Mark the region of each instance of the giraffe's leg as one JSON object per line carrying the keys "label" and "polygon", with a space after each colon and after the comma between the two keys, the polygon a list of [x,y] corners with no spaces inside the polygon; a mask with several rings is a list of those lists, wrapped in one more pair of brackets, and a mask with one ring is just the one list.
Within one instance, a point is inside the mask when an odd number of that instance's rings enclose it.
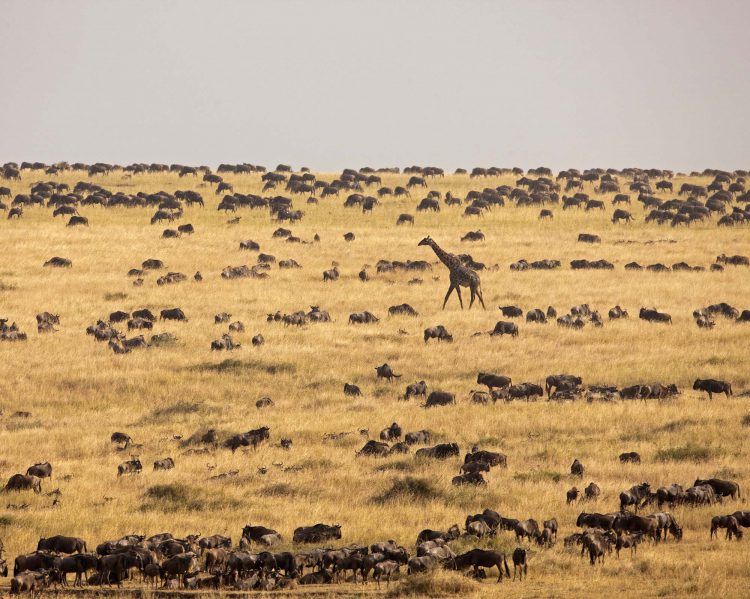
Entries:
{"label": "giraffe's leg", "polygon": [[[443,309],[444,309],[451,294],[454,289],[458,289],[452,283],[447,293],[444,300]],[[459,301],[460,299],[460,292],[459,294]]]}
{"label": "giraffe's leg", "polygon": [[456,291],[462,311],[463,309],[463,305],[462,298],[459,285],[458,285],[455,287]]}
{"label": "giraffe's leg", "polygon": [[484,303],[480,285],[476,288],[476,293],[479,300],[484,310],[485,309],[486,311],[486,307]]}

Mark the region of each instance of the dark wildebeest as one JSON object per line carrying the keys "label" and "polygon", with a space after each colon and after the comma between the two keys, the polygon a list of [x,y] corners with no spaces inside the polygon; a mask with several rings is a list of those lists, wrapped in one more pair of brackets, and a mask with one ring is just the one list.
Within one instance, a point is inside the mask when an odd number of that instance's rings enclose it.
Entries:
{"label": "dark wildebeest", "polygon": [[525,549],[520,548],[516,548],[513,553],[512,557],[514,565],[514,571],[513,580],[517,579],[516,578],[517,571],[519,576],[519,581],[522,581],[524,576],[527,576],[527,554]]}
{"label": "dark wildebeest", "polygon": [[10,582],[10,594],[13,595],[29,592],[33,599],[35,592],[40,592],[48,586],[50,580],[49,573],[45,570],[40,571],[25,571],[13,577]]}
{"label": "dark wildebeest", "polygon": [[499,307],[504,317],[514,318],[523,316],[523,310],[516,306],[502,306],[504,307]]}
{"label": "dark wildebeest", "polygon": [[153,470],[167,470],[172,469],[176,466],[174,460],[170,457],[154,461],[153,466]]}
{"label": "dark wildebeest", "polygon": [[636,452],[626,452],[619,455],[619,459],[621,463],[632,463],[639,464],[641,463],[641,459],[640,455]]}
{"label": "dark wildebeest", "polygon": [[417,458],[425,458],[446,459],[450,457],[458,456],[460,449],[457,443],[444,443],[431,447],[418,449],[414,456]]}
{"label": "dark wildebeest", "polygon": [[606,530],[611,530],[617,515],[613,514],[587,513],[583,512],[578,516],[575,526],[587,528],[600,528]]}
{"label": "dark wildebeest", "polygon": [[625,532],[642,534],[647,537],[651,538],[657,542],[660,540],[660,531],[657,519],[650,516],[646,517],[630,514],[625,515],[620,515],[616,517],[613,523],[613,529],[617,532],[618,536]]}
{"label": "dark wildebeest", "polygon": [[347,396],[361,396],[362,392],[358,386],[353,384],[345,383],[344,386],[344,394]]}
{"label": "dark wildebeest", "polygon": [[461,533],[460,529],[457,524],[453,524],[447,531],[439,531],[428,529],[422,530],[418,535],[416,545],[419,545],[427,541],[433,541],[440,539],[447,542],[459,538]]}
{"label": "dark wildebeest", "polygon": [[88,571],[97,569],[98,559],[97,554],[89,553],[77,554],[62,558],[60,566],[60,571],[63,585],[67,587],[67,573],[75,573],[74,586],[82,586],[82,578]]}
{"label": "dark wildebeest", "polygon": [[268,535],[279,534],[276,530],[261,526],[246,525],[242,530],[242,538],[246,539],[251,542],[260,542],[261,537]]}
{"label": "dark wildebeest", "polygon": [[575,391],[582,383],[582,378],[572,375],[561,374],[557,375],[551,375],[546,378],[545,385],[545,389],[549,398],[551,395],[552,389],[559,390],[566,390]]}
{"label": "dark wildebeest", "polygon": [[576,476],[582,478],[585,470],[583,465],[576,457],[571,465],[570,470],[572,476]]}
{"label": "dark wildebeest", "polygon": [[[376,563],[373,570],[373,578],[376,580],[378,588],[380,588],[380,580],[382,576],[386,576],[387,586],[388,588],[392,574],[398,573],[400,569],[400,563],[394,560],[389,559]],[[356,581],[356,572],[355,574],[355,583]]]}
{"label": "dark wildebeest", "polygon": [[405,434],[405,442],[410,445],[417,444],[425,444],[430,442],[431,438],[430,432],[426,430],[419,430],[421,431],[412,432]]}
{"label": "dark wildebeest", "polygon": [[738,540],[742,539],[743,532],[740,528],[740,525],[737,519],[734,515],[728,515],[724,516],[716,516],[712,518],[710,529],[710,539],[717,535],[717,530],[720,528],[726,528],[726,539],[731,540],[733,536],[736,536]]}
{"label": "dark wildebeest", "polygon": [[325,541],[337,539],[341,539],[341,526],[337,524],[335,525],[325,525],[320,523],[315,525],[306,527],[299,527],[294,530],[293,537],[293,542],[298,543],[319,543]]}
{"label": "dark wildebeest", "polygon": [[45,551],[70,554],[75,553],[82,553],[87,551],[86,542],[80,538],[57,535],[49,538],[41,538],[38,543],[37,551]]}
{"label": "dark wildebeest", "polygon": [[611,540],[607,537],[601,535],[589,534],[584,534],[581,538],[582,551],[581,556],[586,551],[588,551],[591,565],[594,566],[597,560],[598,560],[603,564],[605,554],[610,551]]}
{"label": "dark wildebeest", "polygon": [[385,362],[382,366],[375,367],[376,373],[376,378],[383,378],[388,379],[389,382],[392,382],[393,378],[399,378],[403,375],[398,375],[394,373],[391,367]]}
{"label": "dark wildebeest", "polygon": [[380,439],[383,441],[388,441],[397,440],[401,438],[402,434],[402,428],[398,424],[394,422],[388,427],[380,432]]}
{"label": "dark wildebeest", "polygon": [[584,489],[584,496],[586,500],[597,500],[601,493],[600,487],[596,483],[592,482]]}
{"label": "dark wildebeest", "polygon": [[508,565],[506,556],[501,552],[481,549],[473,549],[465,553],[456,556],[454,560],[455,569],[462,570],[473,567],[475,574],[480,568],[488,568],[497,567],[499,572],[497,582],[501,582],[503,574],[503,565],[504,567],[506,576],[510,579],[510,571]]}
{"label": "dark wildebeest", "polygon": [[523,537],[527,537],[530,543],[539,533],[539,526],[535,519],[528,519],[515,524],[514,530],[516,537],[516,541],[519,542]]}
{"label": "dark wildebeest", "polygon": [[616,209],[613,213],[612,219],[612,223],[616,224],[622,221],[629,223],[634,219],[631,214],[627,211],[622,209]]}
{"label": "dark wildebeest", "polygon": [[576,501],[578,499],[579,495],[579,490],[574,486],[566,492],[566,503],[569,504]]}
{"label": "dark wildebeest", "polygon": [[494,329],[490,333],[491,336],[495,336],[507,334],[511,335],[513,337],[517,337],[519,333],[518,327],[515,323],[504,321],[498,321],[495,325]]}
{"label": "dark wildebeest", "polygon": [[48,461],[43,463],[38,463],[28,468],[26,474],[29,475],[35,476],[39,478],[51,478],[52,474],[52,466]]}
{"label": "dark wildebeest", "polygon": [[15,491],[32,490],[36,493],[41,493],[41,478],[31,475],[15,474],[10,477],[5,487],[5,491]]}
{"label": "dark wildebeest", "polygon": [[732,394],[732,390],[731,383],[712,379],[696,379],[693,385],[693,389],[706,392],[709,396],[711,400],[714,393],[724,393],[728,399]]}
{"label": "dark wildebeest", "polygon": [[171,309],[167,309],[161,310],[160,315],[160,320],[169,320],[186,321],[188,320],[185,315],[183,311],[179,308],[173,308]]}
{"label": "dark wildebeest", "polygon": [[130,460],[122,463],[118,467],[118,477],[127,474],[134,474],[142,472],[142,464],[138,458],[134,458]]}
{"label": "dark wildebeest", "polygon": [[427,390],[427,386],[424,380],[422,380],[417,383],[411,384],[407,386],[405,391],[404,400],[409,400],[413,395],[414,397],[421,396],[426,399]]}
{"label": "dark wildebeest", "polygon": [[443,406],[456,403],[454,394],[448,392],[435,390],[430,393],[424,405],[425,408]]}
{"label": "dark wildebeest", "polygon": [[638,485],[632,486],[629,490],[621,492],[619,496],[620,500],[620,509],[624,512],[626,507],[630,505],[634,506],[636,513],[643,502],[649,495],[650,491],[650,485],[647,481]]}
{"label": "dark wildebeest", "polygon": [[728,496],[732,498],[733,500],[741,497],[740,492],[740,486],[736,483],[732,481],[728,481],[714,478],[705,480],[697,479],[694,484],[695,487],[705,485],[712,487],[717,496],[727,497]]}
{"label": "dark wildebeest", "polygon": [[510,377],[480,372],[477,377],[477,383],[479,384],[486,385],[491,392],[496,387],[501,389],[511,385],[512,381]]}

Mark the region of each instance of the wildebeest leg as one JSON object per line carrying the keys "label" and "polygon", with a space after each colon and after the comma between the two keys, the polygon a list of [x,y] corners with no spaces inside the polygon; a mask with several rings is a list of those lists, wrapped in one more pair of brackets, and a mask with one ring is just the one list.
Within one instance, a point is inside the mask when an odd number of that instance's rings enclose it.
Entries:
{"label": "wildebeest leg", "polygon": [[[446,295],[444,300],[443,309],[444,309],[451,294],[454,289],[457,289],[452,283]],[[460,295],[459,293],[459,297],[460,299]]]}
{"label": "wildebeest leg", "polygon": [[475,291],[474,287],[470,286],[470,300],[469,309],[472,307],[475,300]]}
{"label": "wildebeest leg", "polygon": [[485,309],[486,311],[486,307],[484,303],[482,294],[481,289],[480,287],[477,287],[476,292],[478,298],[484,310]]}

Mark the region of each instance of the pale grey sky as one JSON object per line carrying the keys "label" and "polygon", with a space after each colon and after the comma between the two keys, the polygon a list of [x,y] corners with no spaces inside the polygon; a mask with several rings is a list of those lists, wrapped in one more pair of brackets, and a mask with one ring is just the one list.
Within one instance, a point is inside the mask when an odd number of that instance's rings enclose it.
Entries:
{"label": "pale grey sky", "polygon": [[216,165],[221,162],[306,165],[317,170],[396,165],[564,167],[652,166],[685,170],[707,167],[750,168],[750,3],[744,0],[542,1],[255,1],[189,0],[160,1],[6,0],[0,1],[0,161],[160,162]]}

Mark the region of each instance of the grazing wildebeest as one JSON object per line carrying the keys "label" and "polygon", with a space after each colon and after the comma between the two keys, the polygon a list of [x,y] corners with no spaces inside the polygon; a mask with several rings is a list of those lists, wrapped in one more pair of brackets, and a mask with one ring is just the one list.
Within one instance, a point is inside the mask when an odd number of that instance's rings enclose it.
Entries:
{"label": "grazing wildebeest", "polygon": [[619,496],[620,502],[620,509],[624,512],[626,507],[630,505],[634,506],[636,513],[643,502],[650,495],[650,485],[647,481],[638,485],[635,485],[626,491],[621,492]]}
{"label": "grazing wildebeest", "polygon": [[130,460],[122,463],[118,467],[118,477],[127,474],[136,474],[142,472],[142,464],[138,458],[134,458]]}
{"label": "grazing wildebeest", "polygon": [[5,491],[14,491],[33,490],[34,493],[41,493],[41,478],[32,475],[14,474],[9,479],[5,487]]}
{"label": "grazing wildebeest", "polygon": [[417,444],[424,444],[429,443],[431,439],[431,435],[429,431],[425,430],[419,430],[421,431],[410,432],[405,435],[405,442],[410,445]]}
{"label": "grazing wildebeest", "polygon": [[39,571],[24,571],[14,576],[10,582],[10,595],[17,595],[28,592],[33,599],[35,592],[40,592],[47,587],[50,581],[49,573],[45,570]]}
{"label": "grazing wildebeest", "polygon": [[600,487],[594,482],[590,482],[590,483],[584,490],[584,496],[586,500],[597,500],[601,493]]}
{"label": "grazing wildebeest", "polygon": [[424,330],[424,341],[426,344],[429,339],[436,339],[439,341],[453,342],[453,337],[447,330],[443,325],[438,325],[434,327],[429,327]]}
{"label": "grazing wildebeest", "polygon": [[160,315],[160,320],[174,320],[187,322],[187,319],[183,311],[179,308],[173,308],[161,310]]}
{"label": "grazing wildebeest", "polygon": [[57,535],[49,538],[41,538],[38,543],[37,551],[45,551],[70,554],[77,553],[83,553],[87,551],[86,543],[82,538],[72,537]]}
{"label": "grazing wildebeest", "polygon": [[738,540],[742,540],[743,532],[737,519],[734,515],[728,515],[724,516],[716,516],[712,518],[710,528],[710,539],[717,535],[717,530],[720,528],[726,528],[726,539],[730,541],[734,535]]}
{"label": "grazing wildebeest", "polygon": [[605,554],[609,552],[611,544],[611,539],[602,535],[590,534],[587,533],[581,536],[580,540],[582,547],[582,556],[585,551],[588,551],[591,565],[594,566],[597,560],[602,564],[603,564]]}
{"label": "grazing wildebeest", "polygon": [[523,316],[523,311],[520,307],[514,306],[502,306],[504,307],[499,307],[504,317],[514,318]]}
{"label": "grazing wildebeest", "polygon": [[573,375],[562,374],[558,375],[551,375],[546,378],[545,385],[545,389],[549,398],[551,395],[552,389],[559,390],[566,390],[575,391],[582,383],[582,378]]}
{"label": "grazing wildebeest", "polygon": [[727,497],[728,496],[732,498],[733,500],[741,497],[740,492],[740,485],[734,482],[714,478],[705,480],[697,479],[694,484],[695,487],[703,485],[708,485],[713,489],[717,496]]}
{"label": "grazing wildebeest", "polygon": [[39,478],[51,478],[52,474],[52,466],[48,461],[43,463],[38,463],[28,468],[26,474],[29,475],[35,476]]}
{"label": "grazing wildebeest", "polygon": [[153,468],[155,471],[160,470],[166,470],[172,469],[176,466],[173,458],[169,457],[168,458],[160,459],[153,462]]}
{"label": "grazing wildebeest", "polygon": [[619,455],[619,459],[621,463],[630,463],[641,464],[641,456],[636,452],[626,452]]}
{"label": "grazing wildebeest", "polygon": [[445,459],[459,455],[460,448],[457,443],[442,443],[444,444],[439,444],[433,447],[419,449],[415,454],[415,458],[424,458]]}
{"label": "grazing wildebeest", "polygon": [[612,221],[614,225],[620,222],[620,221],[624,221],[628,223],[634,220],[632,216],[628,211],[621,209],[617,209],[613,212]]}
{"label": "grazing wildebeest", "polygon": [[706,392],[711,400],[714,393],[721,394],[719,393],[724,393],[727,398],[732,395],[732,390],[731,383],[712,379],[696,379],[693,385],[693,389]]}
{"label": "grazing wildebeest", "polygon": [[455,404],[455,394],[437,390],[430,393],[423,407],[427,408],[439,406],[443,406],[451,404]]}
{"label": "grazing wildebeest", "polygon": [[511,335],[513,337],[517,337],[519,333],[518,331],[518,327],[515,323],[503,321],[498,321],[495,325],[494,329],[490,333],[491,336],[495,336],[507,334]]}
{"label": "grazing wildebeest", "polygon": [[353,384],[345,383],[344,386],[344,394],[348,396],[361,396],[362,392],[358,386]]}
{"label": "grazing wildebeest", "polygon": [[391,367],[385,362],[382,366],[375,367],[376,373],[376,378],[383,378],[388,379],[389,382],[392,382],[393,378],[399,378],[403,375],[398,375],[394,373]]}
{"label": "grazing wildebeest", "polygon": [[639,312],[639,318],[651,322],[655,322],[672,324],[672,320],[671,315],[657,311],[656,309],[648,309],[642,307]]}
{"label": "grazing wildebeest", "polygon": [[587,528],[600,528],[606,530],[611,530],[613,526],[617,514],[611,514],[589,513],[582,512],[578,517],[575,526]]}
{"label": "grazing wildebeest", "polygon": [[391,441],[400,439],[402,435],[402,428],[395,422],[388,427],[380,432],[380,439],[383,441]]}
{"label": "grazing wildebeest", "polygon": [[473,549],[465,553],[458,555],[454,559],[455,569],[460,570],[464,570],[472,566],[475,573],[481,568],[488,568],[497,567],[499,574],[497,582],[501,582],[503,574],[503,565],[504,567],[506,576],[510,579],[510,571],[508,565],[506,556],[501,552],[481,549]]}
{"label": "grazing wildebeest", "polygon": [[583,465],[576,457],[570,467],[570,472],[572,476],[576,476],[582,478],[585,470]]}
{"label": "grazing wildebeest", "polygon": [[618,536],[615,543],[615,549],[617,558],[619,559],[620,551],[625,548],[629,548],[631,551],[631,555],[635,555],[637,552],[637,546],[643,541],[644,535],[635,533],[637,534],[624,536],[622,535]]}
{"label": "grazing wildebeest", "polygon": [[428,529],[422,530],[418,535],[416,542],[418,546],[427,541],[431,541],[442,540],[446,542],[459,538],[461,534],[460,529],[457,524],[453,524],[447,531],[439,531]]}
{"label": "grazing wildebeest", "polygon": [[518,543],[523,537],[527,537],[530,543],[539,533],[539,526],[535,519],[528,519],[526,520],[517,522],[514,528],[515,536]]}
{"label": "grazing wildebeest", "polygon": [[298,543],[317,543],[330,540],[341,539],[341,525],[336,525],[314,524],[316,525],[305,527],[299,527],[294,530],[293,537],[293,542]]}
{"label": "grazing wildebeest", "polygon": [[479,384],[486,385],[491,392],[495,388],[500,388],[500,389],[508,387],[513,383],[510,377],[488,373],[484,373],[480,372],[477,377],[476,383]]}
{"label": "grazing wildebeest", "polygon": [[427,390],[427,386],[424,380],[419,381],[419,382],[411,384],[407,386],[405,391],[404,400],[409,400],[413,395],[414,397],[421,396],[426,399]]}

